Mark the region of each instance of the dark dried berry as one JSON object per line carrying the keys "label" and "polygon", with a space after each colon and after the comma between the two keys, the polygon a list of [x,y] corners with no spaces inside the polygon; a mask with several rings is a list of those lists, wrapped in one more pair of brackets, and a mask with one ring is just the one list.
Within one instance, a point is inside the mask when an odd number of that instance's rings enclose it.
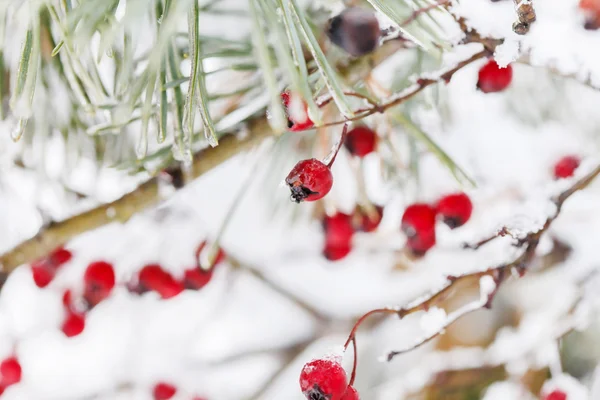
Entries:
{"label": "dark dried berry", "polygon": [[504,68],[500,68],[494,60],[491,60],[479,70],[477,86],[478,89],[485,93],[499,92],[504,90],[511,84],[513,72],[511,65],[508,65]]}
{"label": "dark dried berry", "polygon": [[329,167],[320,161],[313,158],[314,159],[303,160],[297,163],[295,167],[290,172],[286,178],[286,182],[290,188],[291,192],[291,199],[298,203],[305,201],[314,201],[323,198],[331,189],[333,185],[333,177]]}
{"label": "dark dried berry", "polygon": [[329,20],[329,25],[327,29],[327,35],[332,42],[353,56],[361,56],[369,53],[375,50],[379,45],[381,34],[379,23],[375,14],[373,11],[358,7],[347,8],[338,15]]}

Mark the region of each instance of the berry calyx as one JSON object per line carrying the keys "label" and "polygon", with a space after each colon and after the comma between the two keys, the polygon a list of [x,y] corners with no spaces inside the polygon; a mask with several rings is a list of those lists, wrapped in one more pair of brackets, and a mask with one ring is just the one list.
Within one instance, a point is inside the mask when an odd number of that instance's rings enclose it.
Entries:
{"label": "berry calyx", "polygon": [[333,176],[328,166],[315,158],[299,161],[288,175],[285,180],[291,191],[291,199],[297,203],[304,201],[315,201],[322,198],[329,193],[333,185]]}
{"label": "berry calyx", "polygon": [[500,68],[495,60],[491,60],[480,69],[478,78],[477,87],[480,90],[484,93],[491,93],[503,91],[509,86],[512,80],[513,71],[511,65],[508,65],[504,68]]}
{"label": "berry calyx", "polygon": [[308,115],[308,106],[300,97],[288,91],[281,92],[281,97],[285,113],[288,120],[288,129],[291,131],[300,131],[309,129],[313,127],[314,123]]}
{"label": "berry calyx", "polygon": [[357,228],[364,232],[371,232],[375,231],[378,227],[383,217],[383,207],[379,206],[374,206],[370,209],[365,209],[357,210],[356,213],[358,221]]}
{"label": "berry calyx", "polygon": [[544,397],[544,400],[567,400],[567,394],[560,390],[555,390],[553,391]]}
{"label": "berry calyx", "polygon": [[357,126],[348,132],[344,145],[351,154],[362,158],[368,154],[375,151],[377,143],[377,134],[371,129],[365,126]]}
{"label": "berry calyx", "polygon": [[85,315],[68,310],[67,309],[67,314],[65,319],[61,327],[62,332],[68,337],[73,337],[78,335],[82,333],[85,327]]}
{"label": "berry calyx", "polygon": [[436,210],[428,204],[420,203],[416,203],[407,207],[402,217],[401,225],[401,229],[407,237],[407,246],[412,253],[420,256],[424,254],[435,245],[436,241],[435,232]]}
{"label": "berry calyx", "polygon": [[360,400],[360,398],[357,390],[352,386],[348,386],[348,387],[344,395],[341,400]]}
{"label": "berry calyx", "polygon": [[554,178],[557,179],[568,178],[573,176],[575,171],[579,166],[581,161],[579,157],[572,155],[562,157],[555,165],[554,168]]}
{"label": "berry calyx", "polygon": [[22,370],[20,365],[16,357],[10,357],[0,362],[0,385],[4,388],[17,383],[21,381]]}
{"label": "berry calyx", "polygon": [[436,210],[443,220],[444,223],[452,229],[454,229],[463,225],[469,220],[472,213],[473,206],[471,200],[466,194],[461,192],[444,196],[438,202],[436,206]]}
{"label": "berry calyx", "polygon": [[183,285],[175,280],[171,274],[161,268],[161,266],[157,264],[150,264],[143,267],[138,276],[138,280],[139,288],[137,288],[140,293],[148,291],[156,291],[164,299],[168,299],[174,297],[182,292],[184,289]]}
{"label": "berry calyx", "polygon": [[156,384],[153,389],[153,396],[154,400],[168,400],[172,398],[177,392],[177,388],[170,384],[161,382]]}
{"label": "berry calyx", "polygon": [[370,10],[358,7],[349,7],[336,16],[329,20],[329,25],[327,29],[327,35],[332,42],[353,56],[361,56],[369,53],[373,51],[378,47],[381,36],[380,26],[375,13]]}
{"label": "berry calyx", "polygon": [[346,372],[338,361],[333,359],[318,359],[305,364],[301,372],[299,381],[301,389],[306,398],[310,400],[341,400],[347,388],[347,381]]}
{"label": "berry calyx", "polygon": [[109,263],[104,261],[97,261],[89,264],[84,275],[84,297],[88,304],[93,307],[109,296],[115,285],[115,275],[113,266]]}

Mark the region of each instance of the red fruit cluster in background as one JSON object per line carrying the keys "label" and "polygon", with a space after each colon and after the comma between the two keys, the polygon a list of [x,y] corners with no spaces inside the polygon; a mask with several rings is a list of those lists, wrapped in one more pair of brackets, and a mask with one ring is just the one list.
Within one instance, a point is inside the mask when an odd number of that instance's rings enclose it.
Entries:
{"label": "red fruit cluster in background", "polygon": [[298,162],[288,175],[285,180],[291,191],[291,199],[298,203],[305,201],[314,201],[322,198],[329,193],[333,185],[333,176],[329,167],[319,160],[313,158]]}
{"label": "red fruit cluster in background", "polygon": [[590,30],[596,30],[600,28],[600,0],[580,0],[579,4],[579,8],[584,12],[585,16],[585,21],[584,28]]}
{"label": "red fruit cluster in background", "polygon": [[153,396],[154,400],[168,400],[172,398],[177,392],[177,388],[169,383],[159,382],[154,386],[153,391]]}
{"label": "red fruit cluster in background", "polygon": [[543,398],[543,400],[567,400],[567,394],[560,390],[554,390]]}
{"label": "red fruit cluster in background", "polygon": [[503,91],[511,84],[513,72],[511,65],[508,65],[504,68],[500,68],[498,64],[493,60],[489,60],[489,62],[479,69],[477,88],[484,93],[490,93]]}
{"label": "red fruit cluster in background", "polygon": [[[294,98],[296,95],[291,93],[290,91],[285,91],[281,93],[281,97],[284,108],[285,113],[288,120],[288,127],[290,131],[300,131],[309,129],[313,127],[314,125],[313,121],[309,118],[308,113],[308,108],[306,104],[300,97]],[[299,114],[291,110],[290,107],[293,107],[292,101],[296,102],[296,101],[300,102],[303,109],[300,114],[304,114],[304,117],[295,114]]]}
{"label": "red fruit cluster in background", "polygon": [[351,154],[361,158],[375,151],[376,149],[378,139],[377,135],[373,130],[366,126],[361,125],[354,128],[348,132],[344,144],[347,149]]}
{"label": "red fruit cluster in background", "polygon": [[16,357],[12,356],[3,360],[0,364],[0,396],[6,388],[19,382],[20,382],[22,374],[22,370],[20,365]]}
{"label": "red fruit cluster in background", "polygon": [[321,359],[317,359],[305,364],[301,372],[299,381],[301,390],[307,399],[349,400],[358,399],[358,395],[353,387],[349,386],[347,381],[346,372],[337,360],[326,358]]}
{"label": "red fruit cluster in background", "polygon": [[561,158],[554,166],[553,172],[555,179],[568,178],[573,176],[576,169],[579,167],[581,160],[578,156],[573,155],[569,155]]}
{"label": "red fruit cluster in background", "polygon": [[401,225],[401,229],[407,237],[407,248],[415,255],[422,256],[435,245],[436,241],[435,230],[436,221],[438,217],[452,229],[462,226],[470,219],[473,207],[469,197],[464,193],[454,193],[442,197],[437,203],[435,207],[424,203],[416,203],[407,207],[403,215]]}
{"label": "red fruit cluster in background", "polygon": [[31,267],[34,281],[38,287],[43,288],[47,286],[54,278],[58,270],[72,258],[72,253],[68,250],[62,247],[56,249],[46,257],[35,261],[31,263]]}

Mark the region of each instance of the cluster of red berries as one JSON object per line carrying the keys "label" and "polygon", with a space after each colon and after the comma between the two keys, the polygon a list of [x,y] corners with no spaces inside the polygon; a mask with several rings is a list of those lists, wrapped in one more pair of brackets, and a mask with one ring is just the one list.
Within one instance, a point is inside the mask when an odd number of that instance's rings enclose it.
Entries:
{"label": "cluster of red berries", "polygon": [[585,15],[585,19],[584,28],[588,30],[596,30],[600,28],[600,0],[580,0],[579,4],[579,8],[583,11]]}
{"label": "cluster of red berries", "polygon": [[5,359],[0,363],[0,396],[5,390],[5,389],[12,385],[19,383],[21,379],[22,371],[21,367],[16,357],[12,356]]}
{"label": "cluster of red berries", "polygon": [[462,226],[469,220],[472,213],[473,206],[471,200],[466,194],[461,192],[444,196],[434,206],[424,203],[416,203],[411,205],[406,208],[402,217],[401,225],[401,229],[407,237],[407,247],[413,255],[422,256],[435,245],[436,241],[435,227],[437,218],[441,218],[443,222],[452,229]]}
{"label": "cluster of red berries", "polygon": [[509,86],[512,80],[513,72],[511,65],[508,65],[502,69],[493,59],[488,61],[485,65],[480,68],[478,76],[477,88],[484,93],[491,93],[503,91]]}
{"label": "cluster of red berries", "polygon": [[582,160],[577,156],[573,155],[567,155],[558,160],[553,169],[554,179],[562,179],[572,177],[579,166]]}
{"label": "cluster of red berries", "polygon": [[323,252],[324,257],[331,261],[336,261],[345,258],[350,252],[352,248],[352,240],[353,236],[356,231],[371,232],[377,228],[383,217],[383,207],[377,206],[373,206],[368,209],[360,207],[357,207],[352,215],[346,214],[339,212],[331,216],[326,215],[322,221],[322,225],[325,236],[325,242]]}
{"label": "cluster of red berries", "polygon": [[143,267],[138,273],[137,282],[128,286],[129,291],[140,294],[150,291],[156,292],[164,299],[169,299],[175,297],[186,289],[195,290],[199,290],[209,283],[213,275],[214,270],[225,258],[225,253],[219,248],[213,261],[206,260],[210,246],[207,249],[207,242],[203,241],[198,247],[195,254],[196,258],[196,265],[190,268],[185,270],[183,279],[179,280],[165,270],[158,264],[150,264]]}
{"label": "cluster of red berries", "polygon": [[[330,169],[331,165],[327,165],[315,158],[299,161],[286,177],[286,183],[290,187],[292,200],[298,203],[305,201],[315,201],[320,199],[329,193],[333,185],[333,176]],[[377,136],[375,132],[366,126],[358,126],[349,131],[346,136],[344,143],[345,146],[352,155],[362,158],[368,154],[375,151],[377,144]]]}
{"label": "cluster of red berries", "polygon": [[548,394],[544,397],[543,396],[543,400],[567,400],[567,395],[566,393],[562,391],[557,389]]}
{"label": "cluster of red berries", "polygon": [[299,381],[302,392],[308,400],[359,400],[359,395],[355,388],[347,382],[346,372],[338,360],[331,358],[317,359],[305,364],[301,372]]}

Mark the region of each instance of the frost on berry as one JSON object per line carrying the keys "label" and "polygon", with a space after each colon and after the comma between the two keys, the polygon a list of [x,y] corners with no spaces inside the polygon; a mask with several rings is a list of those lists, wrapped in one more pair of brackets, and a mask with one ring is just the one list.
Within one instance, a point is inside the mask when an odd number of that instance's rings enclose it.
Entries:
{"label": "frost on berry", "polygon": [[360,398],[357,390],[352,386],[348,386],[346,391],[341,400],[360,400]]}
{"label": "frost on berry", "polygon": [[438,202],[435,209],[442,219],[444,223],[452,229],[462,226],[469,220],[472,213],[473,206],[471,200],[466,194],[461,192],[444,196]]}
{"label": "frost on berry", "polygon": [[407,246],[412,253],[416,255],[424,255],[428,250],[434,246],[436,242],[435,231],[436,212],[434,208],[427,204],[421,203],[416,203],[407,207],[402,217],[401,229],[407,237]]}
{"label": "frost on berry", "polygon": [[347,8],[338,15],[330,19],[327,31],[327,35],[332,42],[353,56],[361,56],[369,53],[373,51],[378,47],[381,35],[379,23],[373,11],[358,7]]}
{"label": "frost on berry", "polygon": [[78,335],[82,333],[85,327],[85,318],[84,314],[77,313],[70,310],[67,310],[66,316],[61,327],[62,332],[68,337],[73,337]]}
{"label": "frost on berry", "polygon": [[490,93],[503,91],[508,87],[512,80],[513,69],[511,65],[506,66],[505,68],[501,68],[494,60],[491,60],[479,70],[477,86],[478,89],[485,93]]}
{"label": "frost on berry", "polygon": [[300,375],[300,386],[303,393],[308,400],[341,400],[347,388],[347,382],[346,373],[339,361],[333,358],[325,358],[312,361],[304,365]]}
{"label": "frost on berry", "polygon": [[581,161],[579,157],[574,155],[568,155],[560,159],[554,166],[554,178],[559,179],[572,177],[579,166]]}
{"label": "frost on berry", "polygon": [[282,102],[284,107],[285,113],[288,120],[288,129],[291,131],[303,131],[311,128],[315,125],[308,115],[308,106],[299,96],[285,90],[281,95]]}
{"label": "frost on berry", "polygon": [[0,385],[4,388],[17,383],[21,381],[22,370],[20,365],[16,357],[10,357],[0,362]]}
{"label": "frost on berry", "polygon": [[115,285],[115,275],[113,266],[109,263],[104,261],[97,261],[89,264],[84,275],[84,297],[90,307],[93,307],[108,297]]}
{"label": "frost on berry", "polygon": [[377,134],[371,129],[365,126],[357,126],[348,132],[344,144],[348,151],[352,154],[361,158],[370,153],[375,151],[377,143]]}
{"label": "frost on berry", "polygon": [[154,400],[168,400],[172,398],[177,392],[177,388],[171,384],[160,382],[155,385],[153,389],[153,396]]}
{"label": "frost on berry", "polygon": [[149,291],[155,291],[164,299],[168,299],[174,297],[179,294],[184,290],[183,284],[174,279],[172,275],[166,271],[158,264],[150,264],[141,269],[138,276],[138,286],[132,289],[140,294]]}
{"label": "frost on berry", "polygon": [[297,203],[304,201],[314,201],[323,198],[331,189],[333,185],[333,177],[329,167],[315,158],[299,161],[288,175],[285,180],[291,191],[291,199]]}
{"label": "frost on berry", "polygon": [[566,393],[560,390],[555,390],[550,393],[546,395],[543,399],[544,400],[567,400],[567,396]]}

